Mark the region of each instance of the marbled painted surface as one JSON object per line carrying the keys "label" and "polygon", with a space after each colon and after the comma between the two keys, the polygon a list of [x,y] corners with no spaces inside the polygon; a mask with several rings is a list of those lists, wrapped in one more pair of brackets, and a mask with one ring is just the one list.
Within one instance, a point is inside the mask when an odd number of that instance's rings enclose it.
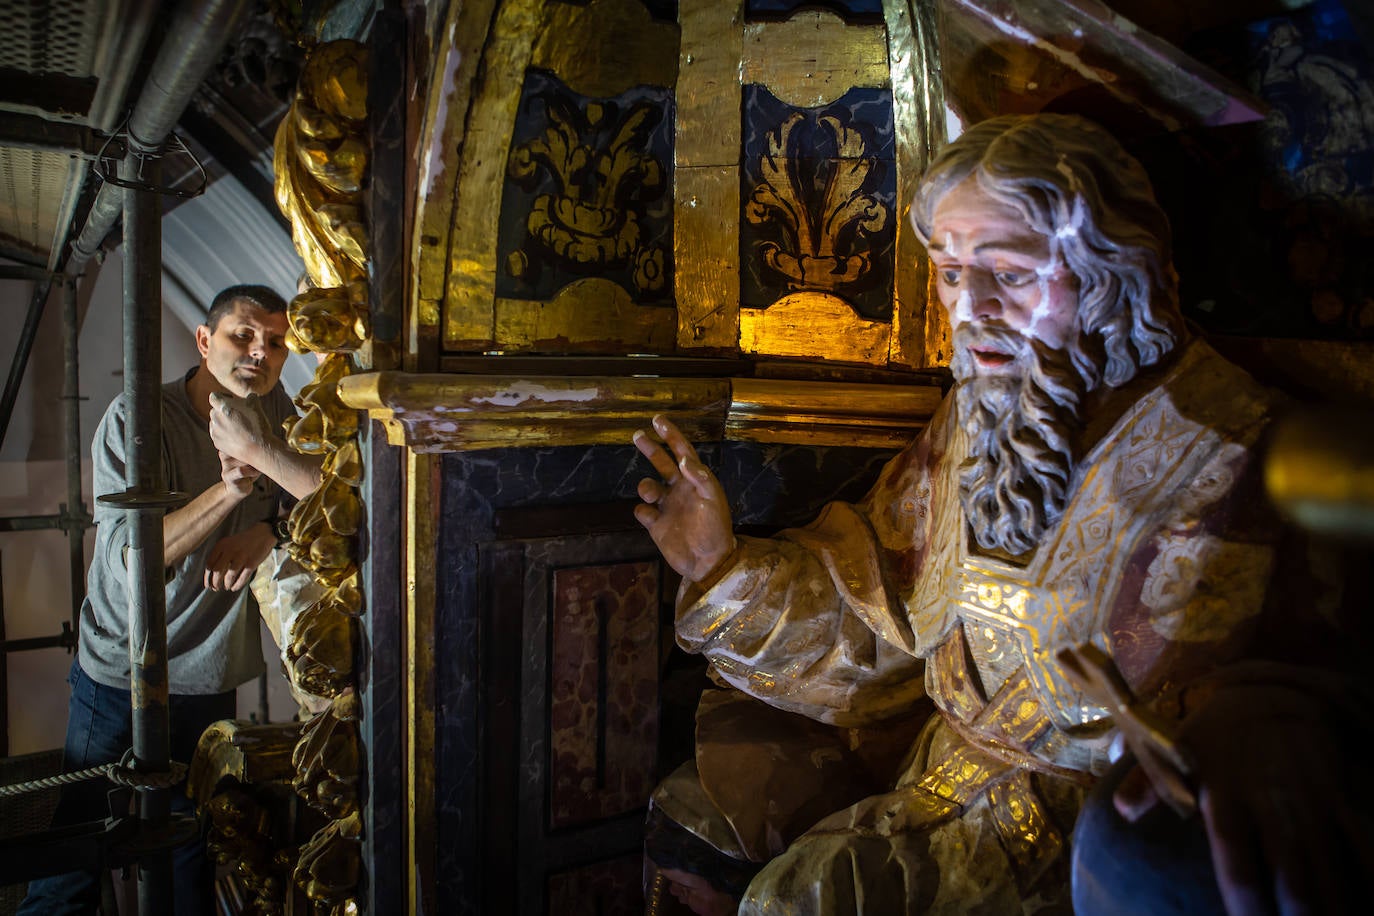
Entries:
{"label": "marbled painted surface", "polygon": [[[638,481],[652,470],[632,445],[479,451],[445,455],[442,460],[441,515],[436,555],[435,730],[437,905],[440,913],[480,913],[481,862],[479,802],[479,559],[482,548],[496,541],[496,514],[503,509],[604,503],[633,499]],[[889,454],[850,448],[817,449],[732,442],[702,447],[703,460],[720,475],[741,527],[762,530],[807,523],[830,498],[859,499]],[[523,675],[540,675],[522,680],[521,708],[544,703],[547,633],[527,631]],[[553,562],[532,548],[527,563],[550,566]],[[525,589],[548,588],[547,583],[528,581]],[[527,752],[542,756],[543,741]]]}
{"label": "marbled painted surface", "polygon": [[436,556],[435,734],[436,858],[436,896],[439,912],[461,914],[480,913],[480,873],[478,799],[478,662],[479,657],[478,548],[495,540],[495,515],[498,509],[632,498],[642,470],[632,467],[637,452],[630,446],[614,447],[493,450],[445,455],[442,461],[441,519]]}
{"label": "marbled painted surface", "polygon": [[620,858],[549,876],[547,913],[562,916],[637,916],[643,909],[627,905],[626,901],[633,900],[639,893],[639,886],[642,880],[642,863],[639,856]]}
{"label": "marbled painted surface", "polygon": [[[396,577],[402,567],[400,519],[400,452],[388,443],[379,425],[365,424],[361,437],[367,461],[362,494],[369,516],[359,551],[363,559],[367,607],[363,619],[367,664],[358,666],[363,704],[361,734],[367,752],[361,799],[364,809],[364,877],[359,890],[365,913],[387,913],[404,897],[405,865],[402,728],[404,687],[400,595]],[[374,58],[370,80],[371,180],[368,185],[372,260],[370,300],[372,340],[392,344],[399,338],[404,297],[405,205],[396,196],[405,186],[405,110],[404,73]],[[373,47],[400,47],[407,25],[398,9],[378,10],[372,26]]]}
{"label": "marbled painted surface", "polygon": [[549,827],[561,828],[639,809],[652,790],[658,733],[658,564],[645,562],[554,570],[549,711],[551,804]]}
{"label": "marbled painted surface", "polygon": [[775,528],[803,525],[811,521],[826,503],[833,500],[858,501],[876,479],[882,467],[895,451],[852,448],[822,448],[730,442],[719,448],[717,463],[712,465],[729,495],[736,526]]}
{"label": "marbled painted surface", "polygon": [[370,517],[360,547],[364,562],[366,606],[361,622],[365,632],[367,665],[359,667],[362,702],[361,736],[367,751],[359,802],[363,805],[365,874],[360,889],[367,913],[389,913],[392,902],[404,896],[405,851],[403,816],[405,805],[402,771],[404,756],[402,742],[404,679],[401,624],[400,591],[394,577],[401,567],[399,494],[400,456],[376,427],[369,427],[361,441],[368,458],[362,489]]}

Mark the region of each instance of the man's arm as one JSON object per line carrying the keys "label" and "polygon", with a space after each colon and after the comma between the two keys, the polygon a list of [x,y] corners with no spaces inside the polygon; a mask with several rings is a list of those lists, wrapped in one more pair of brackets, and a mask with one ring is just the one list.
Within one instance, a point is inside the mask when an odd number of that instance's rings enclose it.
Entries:
{"label": "man's arm", "polygon": [[210,433],[213,442],[221,452],[261,472],[299,500],[315,490],[320,483],[322,459],[297,453],[271,429],[255,398],[241,399],[211,394]]}
{"label": "man's arm", "polygon": [[192,552],[215,530],[251,490],[259,474],[255,468],[221,454],[221,479],[191,500],[188,504],[165,515],[163,520],[164,566],[175,565]]}

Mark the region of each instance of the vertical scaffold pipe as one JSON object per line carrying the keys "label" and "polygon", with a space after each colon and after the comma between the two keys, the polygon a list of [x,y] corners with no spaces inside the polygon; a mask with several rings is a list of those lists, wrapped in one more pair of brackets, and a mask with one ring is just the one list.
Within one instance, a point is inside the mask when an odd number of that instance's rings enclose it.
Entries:
{"label": "vertical scaffold pipe", "polygon": [[[162,461],[161,362],[161,204],[156,192],[127,187],[124,191],[125,246],[123,320],[124,354],[124,395],[129,416],[126,431],[126,482],[130,495],[146,494],[151,504],[166,496],[167,486]],[[129,619],[133,744],[136,767],[152,772],[167,772],[170,758],[163,520],[165,507],[130,507],[129,576]],[[137,884],[140,916],[172,916],[171,850],[161,849],[141,860]],[[170,789],[141,787],[137,793],[140,828],[154,834],[167,825],[170,813]],[[121,164],[120,179],[156,186],[160,172],[159,160],[132,150]]]}

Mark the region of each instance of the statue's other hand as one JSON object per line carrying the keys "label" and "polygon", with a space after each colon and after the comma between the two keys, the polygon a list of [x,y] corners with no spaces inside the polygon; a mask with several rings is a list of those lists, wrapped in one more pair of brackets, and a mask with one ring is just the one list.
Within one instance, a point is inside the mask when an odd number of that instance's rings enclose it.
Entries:
{"label": "statue's other hand", "polygon": [[701,462],[694,448],[678,428],[660,414],[653,419],[653,432],[638,429],[633,437],[636,447],[652,464],[660,479],[649,477],[642,479],[637,490],[643,503],[635,508],[636,518],[648,531],[668,563],[687,580],[698,582],[708,579],[736,547],[728,501],[723,489],[713,474]]}
{"label": "statue's other hand", "polygon": [[[1202,816],[1219,890],[1228,916],[1354,912],[1366,892],[1364,877],[1374,869],[1374,821],[1366,791],[1368,767],[1346,749],[1341,726],[1321,700],[1286,685],[1243,684],[1222,689],[1183,722],[1180,738],[1193,760]],[[1134,822],[1159,798],[1139,767],[1119,787],[1113,801],[1123,817]]]}

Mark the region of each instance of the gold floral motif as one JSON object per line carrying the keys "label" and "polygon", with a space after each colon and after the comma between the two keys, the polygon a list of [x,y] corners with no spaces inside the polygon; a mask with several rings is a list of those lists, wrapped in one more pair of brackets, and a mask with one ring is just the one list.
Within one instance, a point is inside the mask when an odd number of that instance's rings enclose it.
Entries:
{"label": "gold floral motif", "polygon": [[[631,105],[621,114],[618,105],[589,102],[583,110],[567,100],[551,96],[547,100],[548,125],[540,136],[516,147],[511,154],[507,173],[517,183],[530,186],[545,172],[557,182],[558,191],[537,195],[527,220],[528,240],[574,268],[611,268],[632,264],[634,281],[640,292],[652,292],[663,287],[663,249],[642,243],[640,216],[633,204],[657,197],[665,187],[665,167],[644,147],[661,114],[647,101]],[[524,275],[529,256],[519,249],[507,260],[507,270],[517,277]],[[589,144],[583,139],[608,130],[613,136],[604,150]]]}
{"label": "gold floral motif", "polygon": [[818,124],[832,135],[838,149],[837,158],[821,180],[820,201],[814,204],[796,151],[791,149],[795,130],[804,120],[802,113],[794,113],[768,137],[768,152],[760,160],[762,183],[755,187],[745,207],[745,217],[754,224],[779,223],[789,244],[786,248],[772,241],[761,244],[759,253],[766,265],[788,278],[789,289],[833,292],[861,280],[871,268],[871,253],[867,240],[882,231],[890,218],[889,207],[863,189],[873,168],[860,133],[830,116],[821,117]]}

